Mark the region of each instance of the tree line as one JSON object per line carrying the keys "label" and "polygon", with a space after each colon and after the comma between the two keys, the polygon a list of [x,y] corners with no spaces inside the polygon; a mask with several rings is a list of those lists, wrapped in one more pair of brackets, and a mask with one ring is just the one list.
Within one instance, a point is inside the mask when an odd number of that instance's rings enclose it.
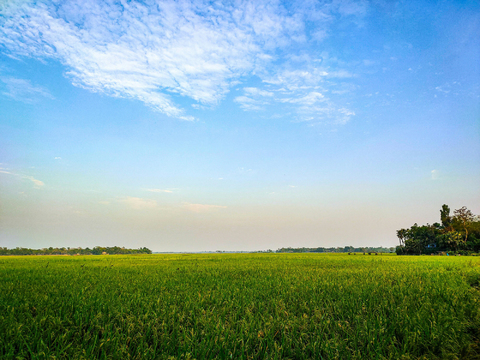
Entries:
{"label": "tree line", "polygon": [[309,248],[304,247],[298,248],[290,248],[292,247],[285,248],[281,248],[276,250],[277,253],[303,253],[307,252],[322,253],[351,253],[355,252],[370,253],[378,252],[379,253],[387,253],[396,251],[394,247],[387,248],[383,247],[360,247],[346,246],[344,247],[337,247],[323,248],[325,247]]}
{"label": "tree line", "polygon": [[429,254],[443,252],[467,255],[473,253],[480,252],[480,217],[475,215],[464,206],[460,209],[454,210],[453,215],[450,215],[450,208],[445,203],[440,211],[440,217],[441,223],[435,222],[434,224],[418,225],[416,222],[411,228],[397,230],[397,236],[401,244],[396,249],[397,255],[412,255]]}
{"label": "tree line", "polygon": [[74,248],[66,247],[58,248],[48,247],[50,248],[34,249],[18,247],[13,249],[9,249],[5,247],[0,247],[0,255],[103,255],[137,254],[152,254],[151,250],[145,247],[137,249],[129,249],[122,247],[103,247],[97,246],[91,249],[89,248]]}

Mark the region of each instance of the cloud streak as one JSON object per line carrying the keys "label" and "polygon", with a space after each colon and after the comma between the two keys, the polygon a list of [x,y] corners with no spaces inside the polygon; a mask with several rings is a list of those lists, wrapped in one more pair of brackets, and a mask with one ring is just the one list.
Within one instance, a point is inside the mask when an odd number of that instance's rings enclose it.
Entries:
{"label": "cloud streak", "polygon": [[36,86],[32,84],[29,80],[21,79],[10,77],[0,77],[0,81],[4,83],[7,91],[2,92],[2,94],[11,98],[18,101],[22,101],[26,103],[31,103],[36,102],[39,98],[44,98],[55,99],[48,90],[40,86]]}
{"label": "cloud streak", "polygon": [[0,173],[12,175],[21,179],[25,179],[31,181],[36,189],[40,189],[41,188],[45,185],[43,181],[37,179],[32,176],[25,175],[19,174],[16,173],[4,168],[0,168]]}
{"label": "cloud streak", "polygon": [[45,185],[44,182],[34,178],[33,176],[22,176],[22,178],[30,180],[34,185],[35,188],[40,188],[44,186]]}

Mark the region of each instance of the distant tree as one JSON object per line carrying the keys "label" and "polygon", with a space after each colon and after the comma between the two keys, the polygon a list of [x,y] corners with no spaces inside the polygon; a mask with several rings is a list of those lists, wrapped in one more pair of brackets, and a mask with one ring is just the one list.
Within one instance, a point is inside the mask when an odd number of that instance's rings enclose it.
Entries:
{"label": "distant tree", "polygon": [[99,255],[104,253],[109,254],[150,254],[153,252],[151,250],[145,247],[137,249],[130,249],[115,247],[94,247],[93,249],[71,248],[66,249],[62,247],[63,248],[52,248],[54,247],[39,249],[20,248],[10,249],[0,247],[0,255],[68,255],[75,255],[79,254],[84,255]]}

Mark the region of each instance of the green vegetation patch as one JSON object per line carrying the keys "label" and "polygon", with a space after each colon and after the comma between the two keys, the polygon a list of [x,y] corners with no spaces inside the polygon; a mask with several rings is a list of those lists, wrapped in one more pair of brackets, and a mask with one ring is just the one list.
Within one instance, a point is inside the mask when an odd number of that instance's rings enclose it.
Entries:
{"label": "green vegetation patch", "polygon": [[479,301],[480,258],[475,257],[401,257],[383,254],[379,256],[352,256],[336,254],[212,254],[73,257],[0,257],[0,358],[5,359],[341,359],[479,359],[480,318]]}

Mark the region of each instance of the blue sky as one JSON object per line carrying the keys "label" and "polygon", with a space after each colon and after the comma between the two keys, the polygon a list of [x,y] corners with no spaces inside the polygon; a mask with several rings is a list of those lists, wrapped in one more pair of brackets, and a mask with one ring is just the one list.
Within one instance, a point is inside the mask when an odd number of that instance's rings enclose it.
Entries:
{"label": "blue sky", "polygon": [[146,246],[156,251],[253,250],[293,246],[396,246],[395,230],[417,223],[438,222],[440,205],[447,203],[453,209],[465,206],[480,214],[480,4],[476,1],[308,1],[301,2],[251,1],[53,1],[5,0],[0,6],[0,246],[48,247],[53,246]]}

